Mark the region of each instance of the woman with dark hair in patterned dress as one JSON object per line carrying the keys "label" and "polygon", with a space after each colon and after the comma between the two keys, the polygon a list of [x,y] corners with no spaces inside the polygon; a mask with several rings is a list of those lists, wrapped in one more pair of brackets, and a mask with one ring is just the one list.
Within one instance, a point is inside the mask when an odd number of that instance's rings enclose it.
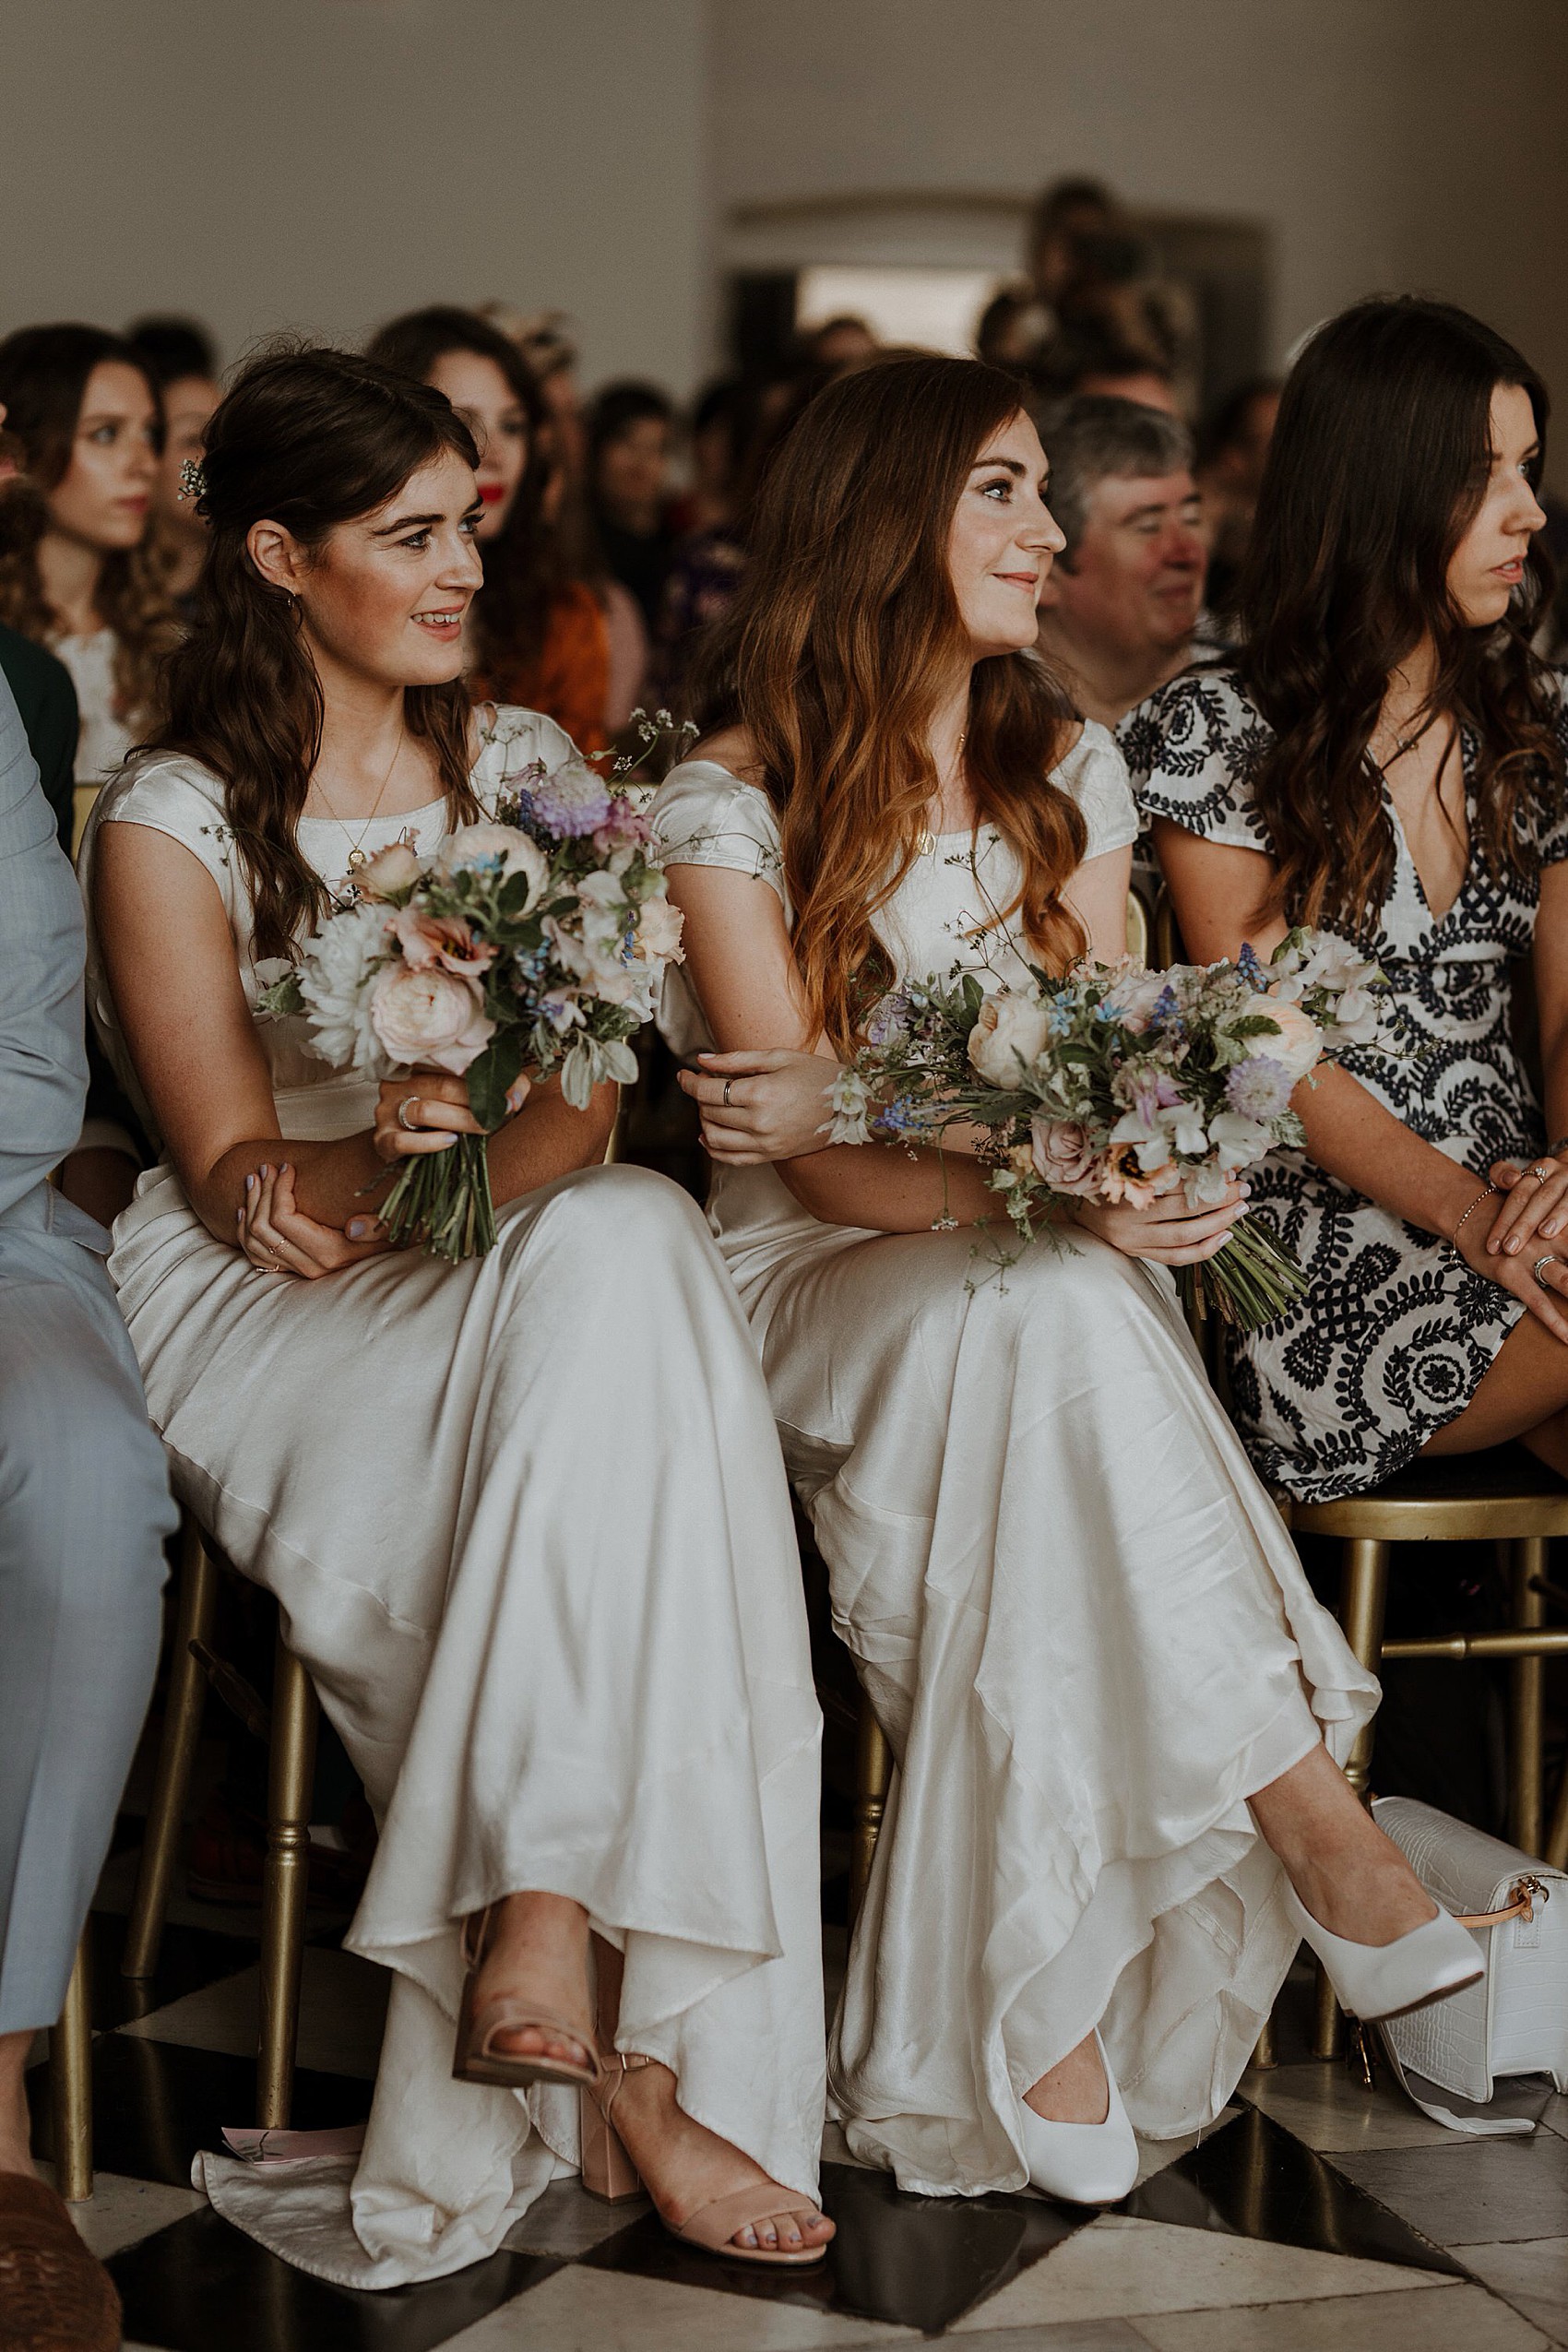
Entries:
{"label": "woman with dark hair in patterned dress", "polygon": [[[1320,330],[1284,392],[1242,591],[1243,642],[1234,667],[1186,673],[1124,720],[1121,737],[1190,955],[1206,960],[1251,944],[1265,957],[1289,923],[1318,924],[1355,938],[1381,961],[1407,1029],[1402,1058],[1356,1051],[1295,1095],[1307,1146],[1276,1154],[1251,1178],[1253,1197],[1301,1258],[1312,1288],[1296,1308],[1232,1345],[1233,1399],[1263,1474],[1302,1500],[1353,1494],[1381,1483],[1420,1453],[1467,1452],[1515,1438],[1568,1476],[1568,1146],[1545,1147],[1568,1131],[1568,858],[1562,680],[1533,655],[1530,636],[1550,588],[1531,544],[1545,520],[1536,496],[1548,404],[1541,382],[1517,351],[1464,312],[1405,297],[1360,303]],[[1533,954],[1545,1075],[1545,1117],[1510,1035],[1510,964]]]}

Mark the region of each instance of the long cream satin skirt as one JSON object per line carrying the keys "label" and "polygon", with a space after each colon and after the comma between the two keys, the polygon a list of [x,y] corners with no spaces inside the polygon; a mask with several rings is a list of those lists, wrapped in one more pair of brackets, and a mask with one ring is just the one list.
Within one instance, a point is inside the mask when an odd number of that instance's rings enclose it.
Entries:
{"label": "long cream satin skirt", "polygon": [[208,2155],[197,2170],[217,2207],[289,2260],[346,2286],[388,2287],[447,2273],[489,2254],[553,2173],[577,2161],[576,2103],[560,2089],[520,2096],[450,2080],[463,1914],[525,1886],[575,1897],[626,1958],[619,2039],[675,2069],[683,2106],[795,2192],[814,2195],[825,2094],[817,1847],[818,1722],[787,1488],[755,1357],[733,1291],[691,1202],[661,1178],[618,1167],[564,1179],[505,1208],[492,1255],[456,1268],[399,1253],[314,1283],[260,1275],[204,1230],[167,1170],[151,1176],[117,1229],[113,1272],[178,1487],[236,1564],[271,1589],[382,1822],[378,1856],[348,1942],[396,1976],[367,2144],[357,2169],[317,2160],[264,2175]]}

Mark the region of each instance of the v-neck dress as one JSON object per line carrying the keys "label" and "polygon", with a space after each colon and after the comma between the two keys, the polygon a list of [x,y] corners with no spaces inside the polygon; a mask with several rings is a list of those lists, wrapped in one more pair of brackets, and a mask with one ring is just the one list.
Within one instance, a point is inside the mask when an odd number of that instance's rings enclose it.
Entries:
{"label": "v-neck dress", "polygon": [[[1282,1150],[1249,1174],[1253,1207],[1269,1218],[1307,1271],[1312,1288],[1291,1313],[1229,1343],[1233,1408],[1263,1475],[1298,1499],[1316,1501],[1359,1493],[1389,1479],[1464,1409],[1525,1309],[1446,1242],[1394,1215],[1296,1151]],[[1546,1142],[1538,1101],[1510,1036],[1510,964],[1530,953],[1539,901],[1539,875],[1513,872],[1495,879],[1474,853],[1455,900],[1440,918],[1430,909],[1392,799],[1386,801],[1397,849],[1394,877],[1370,940],[1417,1048],[1401,1058],[1352,1050],[1345,1065],[1403,1124],[1483,1180],[1497,1158],[1533,1158]],[[1145,822],[1162,817],[1205,839],[1273,854],[1252,786],[1273,735],[1232,671],[1189,673],[1159,691],[1125,719],[1119,733]],[[1568,818],[1523,820],[1542,866],[1568,858]],[[1470,838],[1475,837],[1478,739],[1460,731]]]}

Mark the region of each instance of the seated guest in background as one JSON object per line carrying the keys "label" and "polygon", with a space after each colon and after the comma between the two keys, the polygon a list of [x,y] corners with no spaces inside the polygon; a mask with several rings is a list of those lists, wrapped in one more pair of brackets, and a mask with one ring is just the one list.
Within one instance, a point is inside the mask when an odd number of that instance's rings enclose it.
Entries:
{"label": "seated guest in background", "polygon": [[486,2259],[564,2163],[608,2193],[624,2148],[674,2232],[734,2262],[814,2263],[833,2233],[814,2197],[824,2108],[816,1705],[789,1501],[761,1376],[730,1285],[694,1203],[647,1170],[602,1167],[615,1088],[574,1110],[555,1084],[517,1083],[487,1149],[500,1235],[490,1253],[451,1265],[418,1248],[385,1249],[372,1206],[393,1171],[476,1129],[463,1079],[422,1070],[381,1087],[303,1051],[297,1027],[254,1016],[257,983],[343,893],[354,864],[411,836],[422,852],[493,814],[506,780],[572,752],[554,722],[517,707],[470,709],[457,622],[480,587],[478,448],[449,402],[422,383],[349,354],[305,350],[256,360],[211,420],[202,496],[212,540],[193,631],[171,659],[164,728],[103,795],[83,844],[96,1016],[167,1149],[118,1227],[112,1267],[159,1426],[229,1558],[271,1591],[365,1788],[382,1835],[350,1942],[395,1974],[375,2097],[357,2175],[295,2189],[227,2159],[203,2159],[214,2204],[303,2266],[346,2285],[387,2288]]}
{"label": "seated guest in background", "polygon": [[1041,402],[1055,407],[1081,397],[1113,398],[1177,415],[1181,412],[1170,369],[1142,351],[1132,350],[1096,332],[1066,334],[1047,346],[1027,370]]}
{"label": "seated guest in background", "polygon": [[[1530,648],[1548,584],[1533,555],[1548,398],[1521,353],[1479,321],[1443,303],[1408,298],[1360,303],[1315,333],[1288,378],[1260,493],[1234,666],[1176,680],[1125,722],[1122,737],[1191,956],[1231,956],[1246,940],[1265,958],[1290,923],[1322,924],[1351,939],[1384,970],[1408,1032],[1401,1057],[1353,1051],[1294,1094],[1306,1147],[1275,1154],[1250,1176],[1253,1206],[1277,1224],[1311,1284],[1300,1304],[1261,1331],[1231,1337],[1233,1408],[1261,1471],[1290,1494],[1316,1502],[1376,1487],[1421,1453],[1466,1452],[1516,1438],[1568,1477],[1568,850],[1562,681]],[[1511,964],[1532,955],[1546,1087],[1545,1121],[1511,1036]]]}
{"label": "seated guest in background", "polygon": [[[712,645],[712,732],[660,787],[653,820],[687,927],[663,1016],[679,1049],[719,1049],[694,1084],[719,1162],[708,1214],[754,1326],[790,1466],[831,1575],[835,1616],[899,1764],[829,2049],[832,2093],[855,2153],[921,2193],[1039,2189],[1087,2204],[1123,2197],[1138,2169],[1131,2120],[1155,2138],[1202,2130],[1230,2096],[1302,1933],[1357,1979],[1360,2015],[1428,1999],[1479,1973],[1474,1942],[1430,1901],[1336,1769],[1376,1692],[1308,1586],[1289,1538],[1206,1382],[1166,1268],[1211,1257],[1242,1206],[1239,1188],[1201,1212],[1175,1194],[1144,1207],[1078,1203],[1070,1247],[1017,1252],[998,1281],[976,1268],[976,1227],[997,1205],[974,1158],[893,1142],[824,1146],[824,1087],[885,991],[957,965],[1016,987],[1031,962],[1061,972],[1086,949],[1121,956],[1135,810],[1112,738],[1078,717],[1034,653],[1036,592],[1063,539],[1043,500],[1045,457],[1013,377],[963,360],[884,360],[821,391],[780,448],[763,491],[743,593]],[[727,1120],[760,1117],[778,1104],[768,1141],[736,1140]]]}
{"label": "seated guest in background", "polygon": [[610,572],[635,598],[651,642],[657,629],[659,608],[674,546],[667,508],[674,423],[674,406],[658,387],[636,381],[608,385],[597,397],[589,411],[588,432],[588,487],[590,518]]}
{"label": "seated guest in background", "polygon": [[835,371],[873,359],[883,346],[864,318],[845,313],[804,330],[801,339],[805,364]]}
{"label": "seated guest in background", "polygon": [[[63,847],[69,855],[74,837],[74,769],[79,722],[75,687],[68,671],[56,656],[5,623],[0,623],[0,669],[11,689]],[[6,409],[0,404],[0,576],[9,565],[30,561],[47,525],[47,509],[20,471],[24,452],[18,440],[5,432]]]}
{"label": "seated guest in background", "polygon": [[0,341],[0,401],[9,410],[8,428],[21,445],[25,472],[45,501],[48,522],[36,546],[0,564],[0,620],[51,647],[72,672],[81,713],[75,767],[77,832],[105,776],[113,771],[154,715],[160,662],[178,632],[148,537],[150,508],[161,443],[162,421],[159,394],[143,359],[125,339],[89,326],[63,325],[21,329]]}
{"label": "seated guest in background", "polygon": [[1178,419],[1120,398],[1085,396],[1050,421],[1051,504],[1066,545],[1046,577],[1041,589],[1039,647],[1047,665],[1066,683],[1083,714],[1113,730],[1129,710],[1187,665],[1204,597],[1206,554],[1190,435]]}
{"label": "seated guest in background", "polygon": [[195,322],[176,317],[151,316],[127,329],[127,339],[144,359],[160,388],[164,415],[163,450],[153,496],[153,546],[162,568],[164,588],[185,616],[206,550],[206,532],[193,499],[182,496],[182,467],[201,457],[206,424],[221,396],[215,346],[208,333]]}
{"label": "seated guest in background", "polygon": [[174,1526],[161,1449],[150,1429],[135,1360],[101,1258],[108,1237],[52,1190],[47,1175],[77,1136],[84,1098],[81,902],[7,686],[0,677],[0,2342],[61,2347],[61,2352],[118,2352],[118,2301],[107,2275],[87,2251],[64,2204],[32,2169],[25,2072],[34,2035],[57,2021],[152,1686],[160,1636],[163,1538]]}
{"label": "seated guest in background", "polygon": [[1214,611],[1228,614],[1236,600],[1282,388],[1278,378],[1256,377],[1239,386],[1212,410],[1198,431],[1196,474],[1210,545],[1207,600]]}
{"label": "seated guest in background", "polygon": [[556,533],[544,517],[543,499],[551,464],[542,401],[523,359],[512,340],[477,315],[448,305],[405,315],[380,329],[368,349],[373,360],[429,384],[449,398],[473,434],[481,453],[478,481],[484,509],[476,535],[486,575],[464,624],[470,689],[478,698],[525,705],[554,719],[584,751],[598,752],[605,745],[610,651],[604,618],[589,588],[567,573]]}

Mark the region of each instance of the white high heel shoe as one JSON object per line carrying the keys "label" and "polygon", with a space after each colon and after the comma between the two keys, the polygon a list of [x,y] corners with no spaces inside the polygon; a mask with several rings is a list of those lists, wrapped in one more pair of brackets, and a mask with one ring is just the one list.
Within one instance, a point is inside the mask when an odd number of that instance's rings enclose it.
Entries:
{"label": "white high heel shoe", "polygon": [[1139,2162],[1138,2146],[1097,2031],[1096,2045],[1106,2077],[1109,2096],[1108,2115],[1099,2124],[1087,2125],[1041,2119],[1026,2102],[1020,2102],[1025,2149],[1032,2186],[1064,2202],[1090,2204],[1115,2204],[1128,2194],[1135,2184]]}
{"label": "white high heel shoe", "polygon": [[1394,2016],[1439,2000],[1477,1980],[1484,1972],[1483,1957],[1470,1933],[1439,1905],[1435,1917],[1386,1944],[1376,1947],[1339,1937],[1324,1927],[1303,1906],[1289,1884],[1285,1885],[1288,1916],[1322,1963],[1343,2011],[1365,2022]]}

